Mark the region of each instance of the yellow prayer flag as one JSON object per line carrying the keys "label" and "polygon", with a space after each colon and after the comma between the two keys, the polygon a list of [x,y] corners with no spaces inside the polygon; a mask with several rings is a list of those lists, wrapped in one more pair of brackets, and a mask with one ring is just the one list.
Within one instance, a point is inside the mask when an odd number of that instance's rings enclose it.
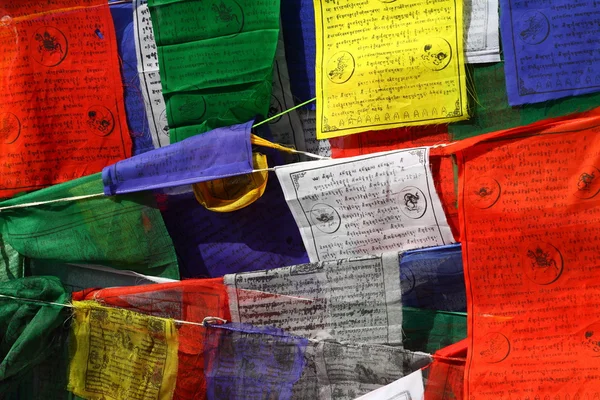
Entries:
{"label": "yellow prayer flag", "polygon": [[468,118],[463,46],[463,6],[461,0],[314,0],[317,37],[316,83],[317,89],[317,139],[323,139],[374,130],[380,130],[406,126],[447,123]]}
{"label": "yellow prayer flag", "polygon": [[136,400],[166,400],[172,398],[176,383],[178,362],[178,339],[176,327],[172,320],[145,315],[126,310],[101,306],[92,301],[74,302],[74,320],[72,325],[71,356],[68,390],[79,396],[87,399]]}

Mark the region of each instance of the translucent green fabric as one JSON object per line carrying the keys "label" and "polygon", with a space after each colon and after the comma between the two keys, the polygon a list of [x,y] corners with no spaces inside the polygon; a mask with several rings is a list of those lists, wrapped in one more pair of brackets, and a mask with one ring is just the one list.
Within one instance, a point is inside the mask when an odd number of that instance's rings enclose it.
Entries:
{"label": "translucent green fabric", "polygon": [[191,136],[217,128],[246,122],[260,115],[266,118],[271,100],[272,73],[279,32],[279,0],[148,0],[158,51],[161,78],[166,106],[171,144]]}
{"label": "translucent green fabric", "polygon": [[[158,209],[153,207],[154,199],[150,193],[109,197],[102,196],[74,201],[68,201],[1,210],[0,215],[0,232],[4,241],[23,256],[34,259],[49,260],[72,263],[94,264],[135,271],[148,275],[179,279],[177,260],[173,245]],[[4,207],[71,197],[103,193],[103,185],[100,174],[95,174],[11,199],[0,204],[0,208]]]}
{"label": "translucent green fabric", "polygon": [[24,276],[25,258],[21,255],[9,244],[5,242],[1,234],[0,235],[0,282],[5,282],[11,280],[20,278]]}
{"label": "translucent green fabric", "polygon": [[8,282],[0,283],[0,295],[29,300],[16,300],[0,296],[0,398],[16,388],[21,381],[30,376],[35,367],[46,361],[55,350],[60,340],[62,327],[69,315],[69,309],[55,305],[45,304],[38,301],[64,304],[69,301],[69,297],[57,278],[51,277],[32,277],[13,280]]}
{"label": "translucent green fabric", "polygon": [[423,351],[431,354],[442,348],[466,338],[467,336],[467,313],[435,311],[426,309],[420,309],[407,307],[403,307],[403,329],[405,336],[403,343],[405,348],[414,351]]}

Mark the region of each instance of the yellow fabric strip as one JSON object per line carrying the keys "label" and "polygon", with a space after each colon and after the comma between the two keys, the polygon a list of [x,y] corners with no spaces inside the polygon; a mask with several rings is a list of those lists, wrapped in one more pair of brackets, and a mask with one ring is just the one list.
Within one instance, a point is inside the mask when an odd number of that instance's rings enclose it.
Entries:
{"label": "yellow fabric strip", "polygon": [[[220,179],[199,183],[192,185],[194,193],[198,202],[208,209],[215,212],[230,212],[238,210],[251,204],[257,200],[263,195],[266,188],[268,177],[268,171],[261,171],[228,178]],[[265,155],[258,153],[253,153],[253,163],[254,169],[268,169],[267,159]]]}

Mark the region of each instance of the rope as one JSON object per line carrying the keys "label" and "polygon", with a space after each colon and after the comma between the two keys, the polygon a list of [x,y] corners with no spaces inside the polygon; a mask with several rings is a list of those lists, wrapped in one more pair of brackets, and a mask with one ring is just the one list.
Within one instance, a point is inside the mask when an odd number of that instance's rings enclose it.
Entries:
{"label": "rope", "polygon": [[[32,299],[20,298],[12,296],[0,294],[0,299],[6,299],[41,305],[42,306],[56,306],[65,308],[78,309],[73,304],[63,303],[59,303],[47,301],[37,300]],[[228,322],[227,320],[217,317],[205,317],[203,321],[200,323],[175,319],[173,319],[174,322],[179,324],[188,325],[201,326],[205,327],[209,324],[215,324],[220,323],[224,324]],[[118,309],[124,309],[117,307],[112,307]]]}

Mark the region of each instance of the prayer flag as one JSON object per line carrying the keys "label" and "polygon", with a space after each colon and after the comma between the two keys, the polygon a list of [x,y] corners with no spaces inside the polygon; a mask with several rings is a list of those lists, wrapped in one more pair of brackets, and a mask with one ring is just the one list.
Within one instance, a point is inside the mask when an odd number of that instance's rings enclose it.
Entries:
{"label": "prayer flag", "polygon": [[105,195],[112,195],[177,186],[212,180],[249,173],[253,170],[252,159],[252,150],[250,142],[250,131],[253,120],[243,124],[222,128],[189,138],[181,142],[126,159],[103,169],[102,175]]}
{"label": "prayer flag", "polygon": [[398,127],[452,122],[467,119],[467,98],[463,40],[463,2],[454,0],[419,0],[408,3],[383,1],[333,3],[326,0],[315,0],[317,52],[316,68],[317,116],[317,138],[322,139],[359,133],[369,130],[380,130]]}
{"label": "prayer flag", "polygon": [[171,143],[220,127],[243,123],[258,116],[267,117],[271,96],[273,67],[279,31],[280,0],[257,1],[253,0],[148,0],[156,42]]}

